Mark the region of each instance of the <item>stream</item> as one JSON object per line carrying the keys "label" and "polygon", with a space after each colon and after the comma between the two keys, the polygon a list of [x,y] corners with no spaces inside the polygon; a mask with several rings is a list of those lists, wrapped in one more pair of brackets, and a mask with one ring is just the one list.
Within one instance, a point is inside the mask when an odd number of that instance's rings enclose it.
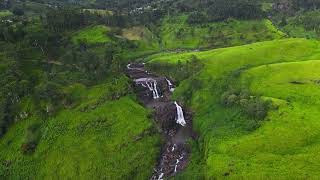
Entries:
{"label": "stream", "polygon": [[127,65],[127,74],[134,82],[135,92],[146,108],[153,109],[154,111],[154,118],[158,125],[162,135],[164,142],[161,148],[161,154],[158,161],[158,165],[154,169],[153,175],[149,180],[161,180],[164,178],[172,177],[186,168],[191,151],[187,144],[187,140],[190,138],[196,138],[196,135],[192,129],[192,116],[191,112],[183,108],[181,104],[176,101],[172,101],[171,96],[175,89],[174,81],[167,77],[162,77],[147,71],[143,63],[132,63]]}

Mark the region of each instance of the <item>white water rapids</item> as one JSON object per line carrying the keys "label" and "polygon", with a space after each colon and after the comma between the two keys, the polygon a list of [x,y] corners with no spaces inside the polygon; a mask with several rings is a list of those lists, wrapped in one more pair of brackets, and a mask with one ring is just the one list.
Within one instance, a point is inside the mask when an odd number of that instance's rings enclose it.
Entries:
{"label": "white water rapids", "polygon": [[179,105],[175,100],[174,104],[176,105],[177,112],[177,116],[176,123],[180,124],[181,126],[185,126],[186,124],[186,120],[185,122],[183,111],[181,106],[179,106]]}

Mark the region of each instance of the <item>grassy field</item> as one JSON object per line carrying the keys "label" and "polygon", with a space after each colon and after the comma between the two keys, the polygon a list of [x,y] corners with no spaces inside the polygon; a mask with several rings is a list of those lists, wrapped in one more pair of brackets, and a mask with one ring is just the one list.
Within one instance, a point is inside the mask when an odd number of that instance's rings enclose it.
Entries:
{"label": "grassy field", "polygon": [[[0,175],[1,179],[19,179],[22,177],[28,179],[137,179],[146,179],[150,176],[160,149],[159,148],[160,138],[154,130],[153,122],[147,118],[149,113],[140,105],[135,102],[132,97],[127,96],[123,97],[118,100],[103,100],[106,95],[114,89],[113,85],[107,84],[103,84],[88,89],[78,87],[75,96],[80,96],[82,100],[73,108],[60,111],[56,116],[45,120],[34,115],[28,118],[15,123],[4,137],[0,141],[0,158],[2,163],[0,165]],[[28,134],[26,129],[36,123],[40,124],[40,140],[35,152],[32,154],[23,154],[21,150],[21,146]],[[32,101],[23,101],[25,105],[24,110],[32,112],[36,109],[33,109]],[[119,81],[117,92],[128,85],[126,81]]]}
{"label": "grassy field", "polygon": [[84,29],[82,29],[74,34],[72,38],[72,41],[76,44],[78,44],[81,40],[86,42],[89,44],[101,43],[105,43],[111,41],[109,37],[108,37],[106,33],[110,30],[108,27],[102,25],[98,25],[98,26],[89,27]]}
{"label": "grassy field", "polygon": [[7,10],[1,10],[0,13],[0,18],[13,15],[13,13]]}
{"label": "grassy field", "polygon": [[[175,97],[179,99],[191,88],[192,93],[191,106],[195,113],[194,122],[194,127],[201,135],[198,147],[200,153],[193,156],[193,162],[203,165],[202,169],[192,164],[181,178],[185,178],[192,174],[196,177],[215,178],[219,179],[227,176],[233,179],[307,179],[319,177],[320,161],[318,157],[320,148],[320,142],[318,138],[320,134],[318,118],[320,114],[318,109],[319,105],[319,84],[320,74],[318,70],[320,65],[320,57],[320,42],[302,39],[285,39],[258,43],[242,46],[218,49],[209,51],[177,54],[173,53],[155,55],[149,58],[149,62],[168,62],[172,63],[183,62],[190,59],[193,54],[205,64],[204,68],[194,77],[182,82],[175,92]],[[270,99],[277,108],[271,109],[259,128],[255,130],[251,128],[252,119],[241,112],[238,107],[226,107],[221,104],[221,94],[230,89],[249,89],[252,95],[259,95],[266,99]],[[192,83],[191,79],[199,79],[202,83],[201,88],[192,91]]]}
{"label": "grassy field", "polygon": [[239,21],[233,19],[223,22],[209,23],[197,25],[190,25],[186,22],[188,15],[166,18],[162,21],[161,30],[160,36],[162,41],[162,46],[167,49],[186,48],[195,49],[195,48],[218,47],[225,47],[239,45],[268,40],[279,39],[286,36],[285,34],[279,31],[274,27],[270,21],[266,20]]}

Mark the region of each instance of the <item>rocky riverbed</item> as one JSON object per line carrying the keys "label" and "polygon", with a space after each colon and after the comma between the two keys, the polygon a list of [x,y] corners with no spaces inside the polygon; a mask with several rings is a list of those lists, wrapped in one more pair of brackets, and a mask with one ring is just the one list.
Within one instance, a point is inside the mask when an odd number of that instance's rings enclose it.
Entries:
{"label": "rocky riverbed", "polygon": [[174,80],[167,77],[162,77],[147,71],[143,63],[132,63],[127,65],[127,71],[128,75],[134,82],[135,91],[145,107],[149,108],[154,110],[154,118],[157,122],[161,130],[164,141],[159,159],[158,166],[154,168],[154,171],[151,180],[159,180],[164,178],[171,177],[185,169],[187,165],[189,156],[191,152],[186,141],[190,138],[196,138],[196,134],[192,131],[192,114],[184,108],[182,107],[180,103],[172,100],[171,95],[175,88]]}

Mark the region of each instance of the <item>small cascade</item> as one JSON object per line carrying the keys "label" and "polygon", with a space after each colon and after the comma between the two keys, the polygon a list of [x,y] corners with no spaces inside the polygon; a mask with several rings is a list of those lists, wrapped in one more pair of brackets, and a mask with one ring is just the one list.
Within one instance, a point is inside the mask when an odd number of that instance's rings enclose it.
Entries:
{"label": "small cascade", "polygon": [[172,153],[176,148],[176,144],[174,144],[171,151]]}
{"label": "small cascade", "polygon": [[140,85],[146,88],[147,87],[151,92],[152,90],[153,98],[155,99],[159,99],[160,97],[157,86],[157,81],[153,79],[149,78],[139,78],[141,79],[137,79],[136,78],[135,83]]}
{"label": "small cascade", "polygon": [[133,69],[131,68],[131,64],[128,64],[127,67],[128,71],[129,70]]}
{"label": "small cascade", "polygon": [[158,180],[163,180],[164,173],[161,173],[158,178]]}
{"label": "small cascade", "polygon": [[153,91],[153,95],[154,99],[156,99],[160,98],[157,87],[157,83],[155,80],[153,83],[153,88],[154,86]]}
{"label": "small cascade", "polygon": [[177,172],[177,168],[179,163],[181,162],[179,161],[183,159],[183,155],[181,155],[179,159],[176,159],[175,169],[174,172]]}
{"label": "small cascade", "polygon": [[171,80],[169,80],[166,78],[165,78],[168,84],[169,91],[172,92],[176,89],[174,87],[173,84],[169,81]]}
{"label": "small cascade", "polygon": [[176,101],[173,103],[176,105],[177,113],[177,117],[176,122],[182,126],[185,126],[186,124],[186,120],[185,122],[183,111],[181,105],[180,107]]}

